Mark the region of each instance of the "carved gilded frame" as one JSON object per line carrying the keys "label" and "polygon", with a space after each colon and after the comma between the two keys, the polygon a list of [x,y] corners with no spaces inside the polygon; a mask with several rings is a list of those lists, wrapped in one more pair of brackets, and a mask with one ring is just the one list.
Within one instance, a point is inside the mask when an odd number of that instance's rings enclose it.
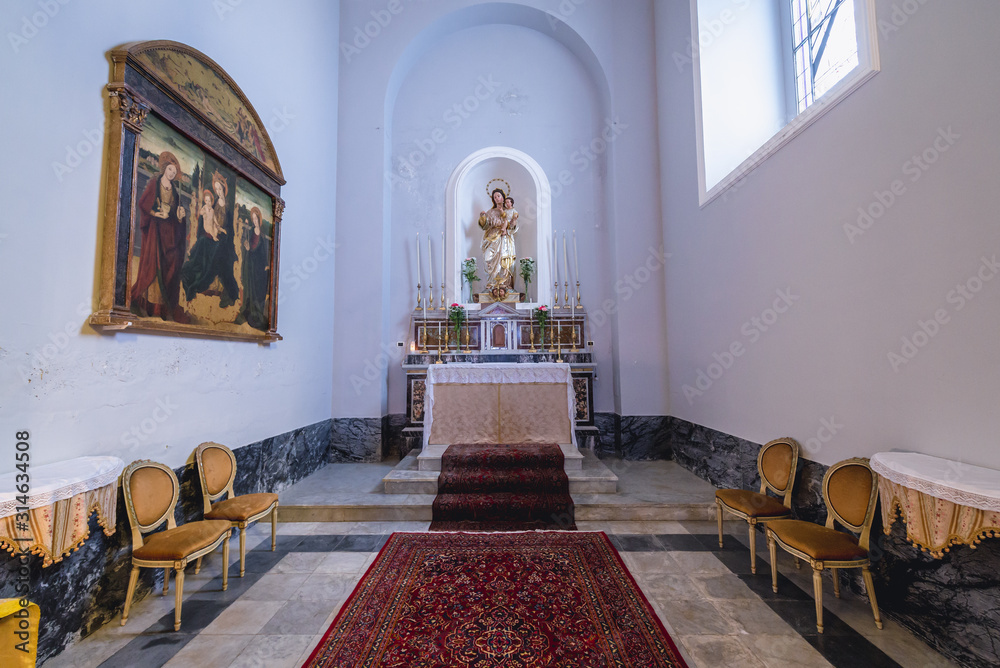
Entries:
{"label": "carved gilded frame", "polygon": [[[135,330],[266,343],[282,339],[276,330],[281,220],[284,206],[279,190],[285,182],[274,149],[261,120],[236,83],[212,59],[183,44],[162,40],[126,44],[110,52],[112,70],[108,90],[108,140],[98,307],[88,320],[93,327],[108,331]],[[146,208],[147,193],[158,196],[153,214]],[[174,185],[153,193],[160,178]],[[174,178],[165,177],[171,158],[175,158]],[[223,214],[216,227],[210,209]],[[153,229],[168,230],[165,243]],[[147,257],[141,256],[143,242],[148,243]],[[172,204],[162,203],[172,191]]]}

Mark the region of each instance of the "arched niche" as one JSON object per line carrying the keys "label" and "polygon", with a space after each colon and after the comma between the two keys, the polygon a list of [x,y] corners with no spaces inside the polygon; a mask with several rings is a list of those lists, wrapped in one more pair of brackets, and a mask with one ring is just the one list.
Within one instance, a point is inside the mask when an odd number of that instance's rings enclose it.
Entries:
{"label": "arched niche", "polygon": [[[518,304],[518,308],[528,308],[552,302],[552,248],[551,191],[548,178],[538,163],[526,153],[509,147],[493,146],[475,151],[464,159],[451,174],[446,189],[446,247],[447,303],[467,301],[461,278],[461,265],[466,257],[476,257],[483,280],[475,286],[478,291],[485,289],[486,275],[481,244],[484,232],[477,226],[480,213],[491,206],[487,185],[491,179],[503,179],[508,183],[519,214],[519,231],[515,237],[517,258],[533,257],[536,261],[536,270],[526,303]],[[518,270],[516,274],[515,289],[522,292],[523,284]],[[478,304],[467,304],[467,308],[479,308]],[[493,187],[498,185],[506,190],[506,186],[498,181]]]}

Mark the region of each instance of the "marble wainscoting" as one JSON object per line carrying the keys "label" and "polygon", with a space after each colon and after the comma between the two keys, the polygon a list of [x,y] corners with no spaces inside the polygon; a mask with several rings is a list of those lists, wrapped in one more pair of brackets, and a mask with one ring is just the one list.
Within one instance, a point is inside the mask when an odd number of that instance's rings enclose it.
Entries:
{"label": "marble wainscoting", "polygon": [[[119,491],[116,532],[111,537],[105,536],[94,515],[89,520],[90,536],[79,549],[52,566],[42,569],[40,558],[33,556],[29,560],[28,598],[39,605],[41,610],[38,645],[39,663],[55,655],[79,636],[87,636],[109,622],[118,623],[124,602],[131,565],[131,532],[123,497]],[[327,420],[235,449],[237,472],[234,488],[237,494],[271,491],[277,492],[307,476],[330,461],[331,423]],[[175,516],[178,523],[202,519],[201,489],[193,465],[174,469],[182,486]],[[18,560],[8,556],[0,567],[0,598],[18,598]],[[134,600],[142,600],[150,591],[162,589],[163,571],[158,569],[142,569]]]}
{"label": "marble wainscoting", "polygon": [[382,458],[383,448],[383,418],[333,418],[331,432],[331,461],[338,462],[371,462],[378,461]]}
{"label": "marble wainscoting", "polygon": [[600,458],[614,457],[629,461],[668,460],[672,458],[672,447],[670,438],[672,431],[672,418],[665,416],[624,416],[614,413],[594,413],[594,423],[600,434],[599,444],[595,449],[595,454]]}
{"label": "marble wainscoting", "polygon": [[[986,539],[975,549],[956,545],[941,559],[934,559],[911,545],[905,538],[905,526],[897,519],[888,536],[883,531],[880,511],[876,511],[875,521],[871,530],[870,551],[877,598],[882,614],[894,620],[960,666],[1000,666],[1000,538]],[[670,418],[668,432],[675,461],[718,487],[758,490],[760,483],[755,460],[761,445],[676,418]],[[828,467],[805,457],[804,451],[800,456],[792,505],[793,513],[798,518],[821,523],[826,521],[826,510],[822,498],[822,480]],[[859,569],[841,571],[842,584],[859,596],[865,596]]]}

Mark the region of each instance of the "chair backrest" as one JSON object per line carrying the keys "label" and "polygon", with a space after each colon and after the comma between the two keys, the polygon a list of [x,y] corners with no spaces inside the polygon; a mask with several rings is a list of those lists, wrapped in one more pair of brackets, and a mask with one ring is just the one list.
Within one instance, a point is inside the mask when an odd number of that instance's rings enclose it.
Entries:
{"label": "chair backrest", "polygon": [[870,529],[873,521],[878,493],[878,476],[871,468],[868,458],[853,458],[836,463],[829,468],[823,479],[823,494],[828,513],[826,526],[834,529],[834,520],[859,535],[859,543],[862,548],[868,549]]}
{"label": "chair backrest", "polygon": [[133,549],[143,546],[142,535],[156,529],[166,520],[168,529],[176,527],[174,512],[179,493],[179,483],[173,471],[166,465],[148,460],[137,460],[126,467],[122,474],[122,487],[133,538]]}
{"label": "chair backrest", "polygon": [[791,499],[800,447],[798,443],[793,439],[785,437],[772,440],[764,445],[759,452],[757,464],[761,482],[760,493],[764,493],[767,488],[779,495],[783,495],[783,504],[790,508]]}
{"label": "chair backrest", "polygon": [[234,453],[226,446],[212,442],[204,442],[195,449],[195,460],[201,485],[205,514],[211,511],[212,502],[218,499],[228,492],[230,497],[234,496],[233,485],[236,473],[236,461]]}

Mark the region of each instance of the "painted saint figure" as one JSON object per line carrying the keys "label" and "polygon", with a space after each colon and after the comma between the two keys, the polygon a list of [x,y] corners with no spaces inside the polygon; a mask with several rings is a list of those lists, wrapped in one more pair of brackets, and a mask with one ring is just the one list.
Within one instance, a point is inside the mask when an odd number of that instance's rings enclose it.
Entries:
{"label": "painted saint figure", "polygon": [[[218,171],[213,176],[213,191],[204,190],[203,202],[199,211],[198,236],[182,268],[181,277],[186,299],[191,302],[198,293],[220,296],[220,308],[226,308],[234,304],[239,296],[239,287],[234,277],[233,268],[235,253],[226,218],[226,201],[228,193],[228,185],[225,179]],[[214,190],[214,202],[210,201]],[[214,287],[217,278],[219,287]]]}
{"label": "painted saint figure", "polygon": [[131,289],[131,311],[137,315],[189,323],[189,318],[179,306],[179,297],[182,266],[186,244],[185,208],[180,205],[180,194],[174,182],[180,173],[179,161],[173,153],[165,151],[160,154],[158,161],[159,172],[146,185],[138,200],[139,226],[141,238],[137,277]]}
{"label": "painted saint figure", "polygon": [[481,212],[478,223],[484,234],[481,248],[483,252],[488,277],[486,290],[498,301],[504,300],[508,292],[513,291],[514,280],[513,267],[516,261],[516,253],[514,237],[518,230],[517,221],[517,212],[513,210],[513,200],[511,199],[512,216],[505,207],[506,195],[502,189],[496,187],[490,195],[494,206],[487,212]]}
{"label": "painted saint figure", "polygon": [[262,213],[259,207],[254,206],[250,212],[250,223],[242,218],[241,222],[246,232],[243,242],[242,282],[243,290],[243,299],[239,314],[235,321],[236,325],[246,323],[257,329],[266,331],[268,327],[268,319],[267,300],[269,284],[269,266],[270,242],[267,232],[263,228]]}

